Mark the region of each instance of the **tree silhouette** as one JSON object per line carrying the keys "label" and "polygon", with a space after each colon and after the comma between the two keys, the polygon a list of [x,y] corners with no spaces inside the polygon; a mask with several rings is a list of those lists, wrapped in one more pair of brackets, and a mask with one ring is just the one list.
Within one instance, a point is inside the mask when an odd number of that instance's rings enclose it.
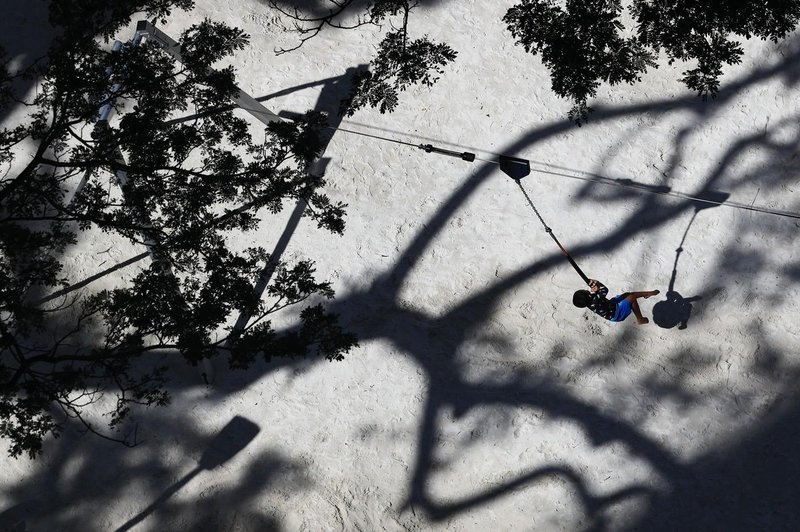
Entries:
{"label": "tree silhouette", "polygon": [[379,25],[388,19],[391,24],[393,17],[402,18],[399,27],[387,33],[379,45],[375,58],[371,61],[367,70],[353,74],[351,92],[341,101],[340,114],[351,116],[359,109],[368,106],[379,109],[381,113],[394,111],[399,101],[399,93],[416,84],[432,86],[444,72],[443,67],[455,60],[457,53],[448,44],[432,42],[427,36],[411,40],[408,35],[409,19],[412,12],[419,5],[419,1],[397,0],[371,0],[352,23],[340,22],[357,4],[352,0],[333,2],[335,8],[330,9],[327,14],[316,16],[304,16],[296,8],[292,13],[282,7],[279,0],[270,0],[269,5],[294,21],[294,30],[301,35],[300,43],[293,48],[277,50],[279,54],[298,49],[304,43],[315,36],[326,26],[342,29],[352,29],[368,24]]}
{"label": "tree silhouette", "polygon": [[[236,29],[207,20],[186,30],[180,40],[184,62],[180,67],[154,42],[130,42],[109,52],[96,38],[112,36],[138,13],[161,20],[170,14],[170,7],[189,8],[190,1],[119,2],[106,11],[91,3],[54,1],[50,15],[64,27],[43,63],[26,72],[5,72],[2,105],[26,104],[32,112],[24,124],[0,131],[0,164],[7,169],[0,182],[0,436],[9,439],[11,456],[40,454],[44,436],[60,434],[65,417],[78,419],[90,431],[101,434],[87,416],[88,408],[110,390],[116,395],[109,412],[110,427],[121,429],[133,406],[166,405],[167,362],[177,355],[194,364],[221,354],[232,367],[245,368],[258,357],[319,355],[337,361],[357,342],[319,302],[334,295],[329,283],[315,280],[313,262],[278,263],[265,302],[255,294],[252,285],[270,256],[259,246],[236,252],[227,245],[227,233],[246,232],[256,228],[262,212],[279,213],[285,198],[306,201],[308,215],[322,228],[339,235],[344,229],[344,204],[331,202],[320,190],[325,182],[305,171],[321,150],[320,131],[327,124],[322,114],[310,112],[294,122],[269,125],[264,143],[255,141],[246,122],[228,110],[204,113],[225,106],[237,92],[233,68],[213,70],[211,64],[247,46],[247,35]],[[63,301],[58,307],[40,305],[37,293],[64,285],[62,256],[81,231],[96,229],[146,246],[153,261],[125,286]],[[279,333],[271,327],[270,315],[310,299],[293,328]],[[27,103],[10,88],[13,78],[24,75],[42,79],[35,98]],[[252,318],[242,329],[225,327],[233,311],[246,311]],[[169,123],[164,120],[193,108],[201,112],[192,122]],[[104,436],[133,446],[134,435]],[[118,112],[119,120],[107,120],[110,107]],[[32,156],[22,147],[34,145]],[[109,181],[119,186],[109,193]]]}
{"label": "tree silhouette", "polygon": [[800,1],[767,1],[708,2],[697,0],[666,2],[647,0],[634,0],[629,9],[636,23],[635,36],[624,38],[626,29],[620,20],[622,5],[621,0],[606,0],[594,2],[568,0],[563,5],[552,0],[524,0],[507,11],[504,20],[516,42],[533,55],[541,54],[543,63],[550,69],[553,92],[576,102],[568,114],[579,123],[587,119],[590,111],[587,100],[595,95],[601,81],[614,85],[621,82],[636,83],[649,67],[656,67],[655,59],[662,49],[671,63],[678,61],[696,62],[697,66],[684,71],[681,81],[702,98],[715,97],[724,65],[740,64],[743,50],[735,37],[769,39],[776,43],[795,28],[800,17]]}
{"label": "tree silhouette", "polygon": [[[737,39],[755,37],[776,42],[793,30],[800,19],[800,0],[771,0],[765,3],[748,0],[729,2],[633,0],[628,8],[636,28],[626,28],[622,22],[623,6],[621,0],[582,1],[522,0],[507,11],[503,19],[516,43],[534,55],[539,55],[551,74],[551,87],[556,94],[574,102],[567,116],[581,126],[592,110],[588,103],[602,84],[637,83],[648,69],[657,67],[658,56],[663,50],[670,64],[679,61],[697,64],[684,71],[680,81],[704,99],[716,97],[724,65],[740,64],[743,50]],[[434,43],[426,37],[412,41],[408,37],[409,16],[422,0],[331,1],[327,12],[303,14],[291,0],[269,0],[268,4],[293,21],[293,30],[302,37],[296,46],[278,51],[284,53],[297,49],[326,28],[353,29],[370,24],[379,25],[396,17],[402,21],[385,35],[368,70],[354,75],[351,94],[342,101],[341,113],[351,115],[367,105],[388,113],[397,108],[399,93],[414,84],[433,85],[445,66],[455,60],[457,54],[447,43]]]}

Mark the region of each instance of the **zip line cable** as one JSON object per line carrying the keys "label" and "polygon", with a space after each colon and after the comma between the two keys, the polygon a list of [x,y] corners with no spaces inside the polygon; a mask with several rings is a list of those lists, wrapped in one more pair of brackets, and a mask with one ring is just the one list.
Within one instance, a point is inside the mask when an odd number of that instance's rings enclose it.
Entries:
{"label": "zip line cable", "polygon": [[[587,181],[636,189],[641,192],[671,196],[693,201],[707,203],[794,219],[800,219],[800,214],[764,208],[732,202],[711,200],[669,190],[655,190],[644,185],[594,176],[590,178],[539,169],[535,169],[536,172]],[[500,161],[495,161],[478,158],[472,152],[457,152],[436,147],[431,144],[416,144],[386,137],[332,126],[325,126],[328,129],[418,148],[427,152],[454,157],[470,162],[477,160],[503,166],[503,160],[508,161],[509,156],[499,155]],[[249,113],[266,125],[272,122],[285,120],[284,118],[274,113],[262,105],[263,99],[256,99],[240,89],[233,106],[204,111],[203,115],[215,113],[237,107]],[[146,20],[138,21],[134,37],[130,42],[136,44],[144,37],[155,40],[174,59],[183,63],[179,43]],[[518,162],[531,166],[528,160],[511,158]],[[288,120],[297,121],[297,113],[290,113],[295,115]],[[170,120],[171,124],[186,119]],[[539,165],[550,166],[544,163],[534,163]],[[408,136],[415,136],[408,133],[402,133]],[[492,153],[484,150],[478,150],[487,153]]]}
{"label": "zip line cable", "polygon": [[[528,160],[501,155],[497,161],[478,159],[486,162],[498,164],[503,171],[515,181],[530,206],[545,229],[547,233],[554,241],[569,262],[585,283],[589,286],[590,280],[578,265],[573,258],[560,242],[543,218],[521,183],[521,179],[530,174],[530,164]],[[476,158],[475,154],[468,152],[458,152],[435,147],[430,144],[421,144],[417,145],[395,139],[330,126],[326,126],[327,129],[344,132],[418,148],[430,153],[436,153],[460,158],[466,161],[473,162]]]}
{"label": "zip line cable", "polygon": [[[716,206],[723,206],[731,208],[756,212],[795,219],[800,219],[800,213],[796,213],[771,209],[724,200],[720,201],[712,199],[699,197],[676,191],[668,190],[660,190],[657,188],[646,185],[634,183],[627,180],[613,179],[600,176],[585,177],[547,170],[539,169],[534,169],[535,172],[561,177],[590,182],[608,186],[615,186],[629,188],[648,194],[669,196],[684,199]],[[585,173],[580,171],[576,172]]]}
{"label": "zip line cable", "polygon": [[430,144],[416,144],[371,134],[346,129],[339,127],[329,126],[325,126],[326,129],[334,130],[366,137],[418,148],[422,149],[428,153],[435,153],[459,158],[466,161],[471,162],[476,159],[475,154],[468,152],[457,152],[436,147]]}
{"label": "zip line cable", "polygon": [[[626,180],[607,178],[600,176],[587,176],[573,175],[563,172],[539,168],[531,168],[534,172],[604,185],[633,189],[641,193],[668,196],[686,200],[744,210],[793,219],[800,219],[800,213],[795,213],[728,201],[720,201],[704,198],[681,192],[669,190],[660,190],[655,187],[636,183]],[[469,162],[478,161],[494,164],[501,165],[503,161],[481,158],[470,152],[456,152],[435,147],[430,144],[416,144],[392,138],[331,126],[326,126],[327,129],[333,130],[421,149],[429,153],[436,153],[456,157]],[[532,161],[536,165],[558,169],[563,168],[545,163]],[[586,172],[575,170],[571,172],[586,174]]]}
{"label": "zip line cable", "polygon": [[389,138],[371,134],[350,130],[338,127],[329,126],[325,126],[326,129],[334,130],[357,135],[371,138],[395,143],[403,145],[415,147],[419,147],[418,144],[411,143]]}
{"label": "zip line cable", "polygon": [[[403,145],[417,147],[429,153],[437,153],[460,158],[471,162],[475,160],[499,165],[501,170],[514,180],[546,232],[553,240],[574,269],[588,286],[591,281],[560,242],[539,212],[529,195],[522,185],[521,179],[531,173],[530,160],[501,155],[498,160],[489,160],[476,157],[473,153],[467,152],[461,153],[437,148],[429,144],[415,144],[381,136],[331,126],[327,126],[328,129],[339,131]],[[640,184],[627,180],[614,179],[591,175],[589,177],[542,169],[533,168],[538,173],[575,179],[599,184],[633,189],[645,193],[675,197],[705,204],[705,207],[718,205],[800,220],[800,214],[768,209],[727,201],[728,194],[715,192],[711,194],[722,200],[704,198],[670,190],[668,187],[656,187]],[[558,169],[559,167],[544,163],[534,162],[538,165]],[[703,207],[695,206],[698,211]],[[585,172],[573,171],[585,174]]]}

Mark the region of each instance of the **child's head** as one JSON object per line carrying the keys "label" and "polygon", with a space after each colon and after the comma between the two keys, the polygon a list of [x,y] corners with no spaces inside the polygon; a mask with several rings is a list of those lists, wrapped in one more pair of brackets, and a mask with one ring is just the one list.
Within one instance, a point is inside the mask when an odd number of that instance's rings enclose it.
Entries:
{"label": "child's head", "polygon": [[587,308],[591,301],[591,293],[587,290],[576,290],[573,296],[573,303],[576,307],[583,308]]}

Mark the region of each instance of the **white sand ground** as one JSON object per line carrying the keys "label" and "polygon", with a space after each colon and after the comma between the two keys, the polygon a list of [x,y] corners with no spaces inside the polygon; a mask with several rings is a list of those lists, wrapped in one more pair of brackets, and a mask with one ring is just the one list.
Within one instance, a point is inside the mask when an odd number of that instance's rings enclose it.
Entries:
{"label": "white sand ground", "polygon": [[[682,240],[673,288],[684,298],[698,296],[686,329],[608,323],[573,307],[569,299],[581,282],[544,231],[512,182],[490,163],[469,163],[337,131],[326,151],[328,194],[349,204],[346,235],[333,239],[304,220],[293,234],[284,258],[315,258],[320,276],[334,281],[338,296],[333,305],[362,344],[341,364],[311,359],[258,365],[245,373],[230,373],[219,364],[214,386],[203,386],[195,370],[179,371],[171,407],[139,414],[141,446],[130,450],[70,431],[49,445],[40,461],[2,459],[0,517],[27,530],[114,530],[144,511],[136,530],[654,530],[790,530],[800,526],[796,445],[800,416],[796,393],[800,331],[798,221],[723,207],[696,210],[692,202],[574,179],[593,175],[692,193],[709,189],[728,192],[732,201],[800,212],[798,170],[800,51],[796,36],[779,45],[747,41],[744,64],[727,70],[719,99],[704,105],[678,83],[681,68],[664,65],[635,86],[601,90],[591,124],[578,129],[565,120],[569,103],[553,95],[542,63],[513,44],[500,19],[512,1],[427,1],[412,15],[412,31],[451,43],[460,56],[435,86],[407,91],[394,115],[363,110],[341,125],[354,130],[475,153],[489,160],[502,153],[530,159],[537,170],[522,181],[543,215],[588,274],[617,291],[658,288],[663,295],[642,304],[647,316],[665,297]],[[258,0],[199,1],[196,11],[175,18],[164,30],[173,35],[205,16],[241,27],[251,35],[251,45],[234,59],[242,87],[256,97],[338,76],[369,60],[379,39],[379,31],[325,32],[296,52],[276,57],[272,49],[293,44],[297,36],[283,33],[277,16]],[[88,233],[69,257],[75,282],[141,252],[139,248]],[[235,456],[217,469],[201,471],[184,482],[215,435],[237,415],[257,424],[260,432]],[[330,80],[267,101],[270,109],[300,111],[315,107],[330,111],[337,88]],[[273,246],[285,228],[292,206],[279,216],[265,219],[262,231],[231,244]],[[135,265],[92,284],[92,290],[122,282],[136,272]]]}

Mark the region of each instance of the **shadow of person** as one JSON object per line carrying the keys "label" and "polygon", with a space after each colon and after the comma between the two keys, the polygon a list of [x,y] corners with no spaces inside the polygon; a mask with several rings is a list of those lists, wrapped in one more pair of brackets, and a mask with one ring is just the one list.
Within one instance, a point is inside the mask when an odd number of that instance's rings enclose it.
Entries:
{"label": "shadow of person", "polygon": [[672,290],[668,290],[666,294],[666,300],[657,302],[653,308],[653,320],[655,324],[662,328],[669,329],[678,325],[678,329],[682,330],[687,328],[692,310],[692,303],[702,299],[702,296],[696,296],[689,298],[684,298],[679,292]]}
{"label": "shadow of person", "polygon": [[724,204],[730,195],[729,193],[709,190],[697,195],[700,201],[695,204],[694,211],[677,249],[669,286],[665,294],[666,299],[655,304],[653,308],[653,322],[661,328],[670,329],[677,325],[679,330],[687,329],[693,307],[692,303],[701,300],[702,296],[698,295],[686,299],[674,289],[677,276],[677,268],[681,253],[685,251],[683,247],[690,229],[701,210]]}

